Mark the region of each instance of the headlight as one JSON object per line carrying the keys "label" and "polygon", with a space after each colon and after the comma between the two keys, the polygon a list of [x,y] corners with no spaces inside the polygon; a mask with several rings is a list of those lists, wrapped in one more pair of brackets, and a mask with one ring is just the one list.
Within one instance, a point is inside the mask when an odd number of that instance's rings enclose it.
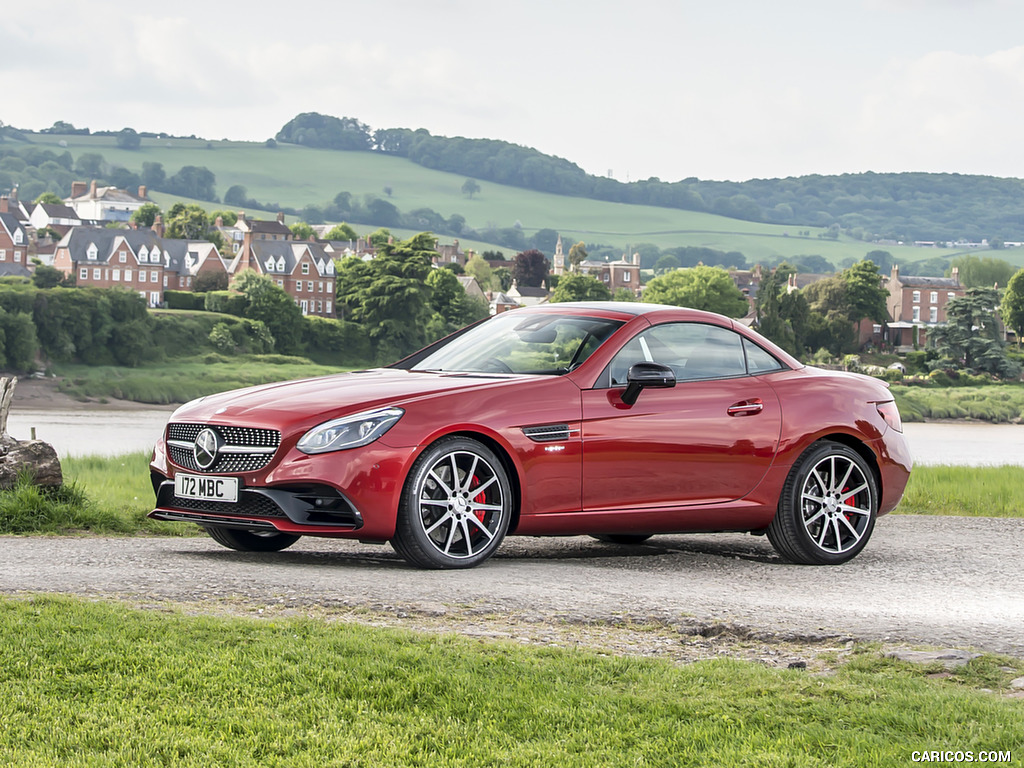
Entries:
{"label": "headlight", "polygon": [[404,415],[404,410],[394,407],[390,407],[355,414],[326,422],[308,431],[298,442],[296,447],[302,452],[308,454],[316,454],[364,446],[376,440],[389,430]]}

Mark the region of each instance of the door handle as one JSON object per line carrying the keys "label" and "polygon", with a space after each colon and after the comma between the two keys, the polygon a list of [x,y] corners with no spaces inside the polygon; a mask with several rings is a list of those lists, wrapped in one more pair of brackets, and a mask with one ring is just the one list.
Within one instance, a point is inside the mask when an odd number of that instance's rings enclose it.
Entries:
{"label": "door handle", "polygon": [[754,415],[762,411],[764,406],[762,400],[756,398],[750,400],[738,402],[730,406],[727,410],[728,415],[733,416],[743,416]]}

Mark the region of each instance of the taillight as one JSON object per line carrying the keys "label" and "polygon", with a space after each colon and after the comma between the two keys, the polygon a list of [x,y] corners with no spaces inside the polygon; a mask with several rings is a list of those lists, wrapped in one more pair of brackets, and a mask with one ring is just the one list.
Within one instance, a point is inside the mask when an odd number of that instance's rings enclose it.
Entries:
{"label": "taillight", "polygon": [[889,427],[899,432],[902,432],[902,421],[896,403],[893,401],[876,403],[876,407],[879,414]]}

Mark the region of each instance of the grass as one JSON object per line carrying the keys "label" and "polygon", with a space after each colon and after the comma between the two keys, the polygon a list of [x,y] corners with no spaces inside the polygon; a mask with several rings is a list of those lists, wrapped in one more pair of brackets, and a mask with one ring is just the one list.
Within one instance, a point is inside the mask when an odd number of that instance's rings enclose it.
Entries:
{"label": "grass", "polygon": [[926,388],[893,384],[890,388],[897,402],[902,419],[909,422],[923,421],[927,419],[975,419],[997,423],[1015,422],[1024,419],[1024,388],[1019,384],[999,384],[980,386]]}
{"label": "grass", "polygon": [[975,690],[976,681],[1010,660],[987,658],[976,664],[981,672],[944,680],[927,679],[925,670],[866,651],[828,677],[767,669],[753,663],[718,659],[677,668],[666,662],[627,658],[602,658],[586,652],[530,648],[311,620],[190,617],[56,597],[0,600],[0,763],[19,766],[210,765],[255,766],[633,766],[637,765],[820,766],[871,766],[907,764],[912,750],[953,747],[971,751],[1019,749],[1024,717],[1020,703]]}
{"label": "grass", "polygon": [[895,512],[900,514],[1024,518],[1024,466],[978,467],[939,465],[934,466],[918,466],[913,469],[903,499]]}
{"label": "grass", "polygon": [[306,359],[276,355],[247,355],[228,358],[214,353],[196,357],[174,359],[166,362],[146,364],[135,368],[113,366],[55,365],[55,372],[63,377],[59,390],[81,399],[117,398],[152,404],[182,403],[203,396],[254,385],[336,373],[348,369],[314,364]]}
{"label": "grass", "polygon": [[[386,198],[403,212],[428,206],[447,218],[456,213],[463,215],[471,227],[480,230],[492,225],[502,229],[520,222],[527,235],[543,227],[561,231],[564,240],[611,245],[624,250],[644,241],[665,248],[676,246],[699,246],[744,253],[749,263],[780,257],[820,255],[836,265],[846,258],[860,259],[878,246],[844,237],[836,241],[818,238],[821,228],[762,224],[691,211],[613,203],[537,192],[481,181],[482,192],[470,199],[461,193],[464,176],[424,168],[406,159],[367,152],[342,152],[282,144],[272,151],[255,142],[144,138],[138,151],[118,149],[113,137],[32,134],[32,141],[43,146],[64,142],[74,157],[86,152],[98,152],[109,162],[139,172],[143,162],[161,162],[169,175],[186,165],[206,166],[216,175],[219,194],[238,183],[246,187],[248,198],[300,208],[308,204],[323,205],[345,190],[360,198],[368,194],[384,197],[383,186],[392,187],[393,196]],[[957,252],[900,246],[884,246],[902,266],[939,255],[952,258]],[[225,207],[219,204],[201,203],[208,211]],[[171,198],[157,194],[153,197],[165,205]],[[466,247],[494,248],[481,243],[466,243]],[[799,237],[796,232],[810,230],[810,237]],[[269,213],[252,212],[256,217],[269,218]],[[1001,258],[1015,258],[1009,250]]]}

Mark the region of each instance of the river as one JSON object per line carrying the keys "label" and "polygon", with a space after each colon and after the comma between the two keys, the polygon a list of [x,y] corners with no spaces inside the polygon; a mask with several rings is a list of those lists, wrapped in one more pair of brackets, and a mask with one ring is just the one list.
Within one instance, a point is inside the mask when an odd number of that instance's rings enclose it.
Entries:
{"label": "river", "polygon": [[[8,428],[10,434],[19,439],[28,439],[34,426],[37,438],[51,443],[61,457],[96,454],[110,456],[139,451],[150,451],[173,409],[104,410],[84,409],[67,412],[14,408],[10,414]],[[950,422],[946,423],[909,423],[904,425],[916,464],[950,464],[972,466],[1013,464],[1024,465],[1024,425],[1001,425]]]}

